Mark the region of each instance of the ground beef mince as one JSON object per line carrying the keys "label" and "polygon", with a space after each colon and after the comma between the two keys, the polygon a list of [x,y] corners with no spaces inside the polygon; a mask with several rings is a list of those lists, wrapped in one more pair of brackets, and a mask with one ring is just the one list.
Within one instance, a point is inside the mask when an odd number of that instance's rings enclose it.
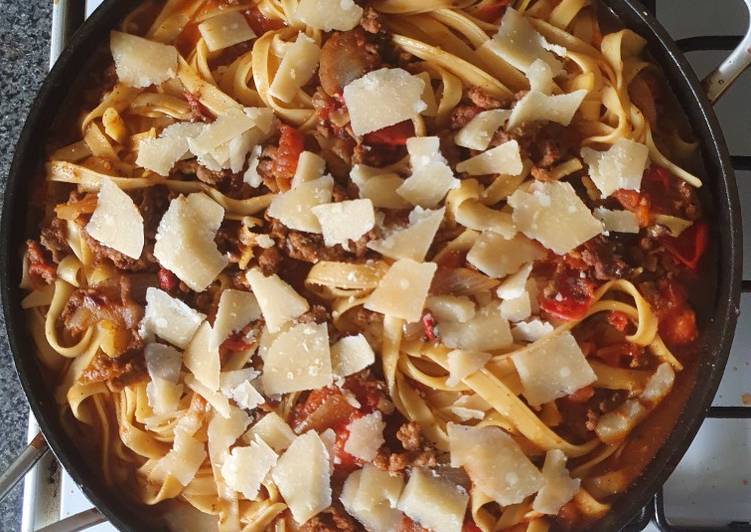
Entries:
{"label": "ground beef mince", "polygon": [[26,257],[28,268],[28,273],[32,286],[37,287],[54,282],[56,275],[56,267],[51,263],[38,243],[29,239],[26,243]]}
{"label": "ground beef mince", "polygon": [[450,118],[450,129],[454,131],[461,129],[466,125],[478,114],[482,111],[482,108],[472,104],[463,104],[457,106],[451,111]]}
{"label": "ground beef mince", "polygon": [[262,250],[257,259],[258,265],[264,275],[269,276],[278,272],[281,263],[284,258],[278,248],[274,247]]}
{"label": "ground beef mince", "polygon": [[54,262],[59,263],[64,257],[68,255],[71,251],[66,239],[67,231],[67,222],[59,218],[55,217],[46,226],[41,229],[40,242],[50,253]]}
{"label": "ground beef mince", "polygon": [[312,518],[299,527],[299,532],[356,532],[365,531],[365,528],[347,514],[338,504],[334,503],[331,507],[325,510]]}
{"label": "ground beef mince", "polygon": [[483,110],[497,109],[502,107],[503,103],[500,100],[489,95],[479,87],[470,87],[467,92],[467,96],[472,103],[473,104]]}
{"label": "ground beef mince", "polygon": [[617,243],[599,235],[584,243],[576,252],[583,262],[588,266],[592,268],[594,278],[603,281],[630,277],[631,269],[622,257],[624,251],[620,249]]}
{"label": "ground beef mince", "polygon": [[376,10],[369,6],[366,6],[364,10],[360,25],[366,33],[377,34],[383,32],[383,21],[381,15]]}
{"label": "ground beef mince", "polygon": [[[319,68],[319,77],[322,88],[329,96],[341,95],[343,88],[352,81],[361,77],[365,74],[380,67],[382,63],[380,48],[368,38],[368,34],[363,28],[359,27],[353,30],[344,32],[334,32],[326,41],[321,49]],[[366,23],[370,28],[374,27],[372,23]]]}
{"label": "ground beef mince", "polygon": [[377,468],[393,472],[398,472],[410,467],[435,467],[437,463],[437,452],[434,446],[423,436],[421,427],[415,422],[406,422],[399,427],[396,433],[396,437],[402,449],[394,451],[384,447],[380,450],[373,463]]}
{"label": "ground beef mince", "polygon": [[119,390],[128,385],[147,380],[146,366],[143,351],[139,349],[130,351],[113,358],[100,351],[96,354],[91,362],[84,370],[80,378],[81,384],[89,384],[103,382],[110,384],[113,388]]}
{"label": "ground beef mince", "polygon": [[579,140],[570,129],[555,123],[547,122],[531,122],[522,124],[508,131],[500,128],[494,135],[490,145],[495,146],[502,144],[510,140],[515,140],[519,143],[522,157],[530,159],[535,166],[544,169],[549,169],[568,158],[575,156],[580,144]]}

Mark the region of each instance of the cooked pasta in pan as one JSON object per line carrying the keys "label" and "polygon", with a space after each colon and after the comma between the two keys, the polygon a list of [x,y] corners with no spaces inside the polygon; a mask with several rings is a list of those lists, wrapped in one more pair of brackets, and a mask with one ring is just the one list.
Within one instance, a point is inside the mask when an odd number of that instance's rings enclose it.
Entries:
{"label": "cooked pasta in pan", "polygon": [[70,112],[73,131],[51,137],[43,184],[35,201],[42,220],[23,257],[28,324],[67,428],[97,460],[106,482],[157,510],[172,530],[534,531],[583,529],[602,517],[637,476],[661,442],[632,445],[640,428],[652,424],[691,361],[699,330],[686,288],[698,279],[709,237],[696,189],[703,183],[691,170],[694,150],[642,38],[628,30],[613,30],[591,0],[146,0],[110,34],[107,65]]}

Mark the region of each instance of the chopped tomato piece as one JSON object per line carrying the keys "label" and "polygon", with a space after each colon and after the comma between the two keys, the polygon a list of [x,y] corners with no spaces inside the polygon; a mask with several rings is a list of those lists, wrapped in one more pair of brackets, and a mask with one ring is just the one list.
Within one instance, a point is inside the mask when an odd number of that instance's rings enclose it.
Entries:
{"label": "chopped tomato piece", "polygon": [[594,291],[594,285],[588,278],[582,278],[579,271],[567,267],[556,275],[554,286],[556,290],[554,294],[541,299],[540,307],[549,314],[560,319],[568,321],[584,318],[592,302]]}
{"label": "chopped tomato piece", "polygon": [[276,178],[278,187],[283,191],[289,190],[291,181],[296,171],[299,157],[304,149],[304,138],[302,133],[293,127],[285,125],[280,126],[280,136],[278,149],[274,163],[274,175]]}
{"label": "chopped tomato piece", "polygon": [[708,246],[709,234],[709,230],[706,222],[696,222],[689,228],[683,231],[680,236],[676,237],[666,236],[661,237],[660,241],[673,258],[690,270],[695,271],[698,267],[700,261]]}
{"label": "chopped tomato piece", "polygon": [[371,145],[405,146],[407,139],[415,136],[414,124],[410,119],[391,126],[369,133],[364,136],[364,143]]}
{"label": "chopped tomato piece", "polygon": [[293,428],[301,430],[315,429],[320,432],[329,428],[334,428],[342,423],[346,424],[355,411],[338,388],[331,386],[311,391],[302,405],[295,410],[293,418]]}
{"label": "chopped tomato piece", "polygon": [[694,341],[697,336],[697,330],[696,319],[694,311],[687,307],[683,307],[674,312],[670,313],[661,320],[659,324],[659,331],[661,336],[668,345],[675,346],[685,345]]}
{"label": "chopped tomato piece", "polygon": [[169,270],[164,268],[160,268],[157,274],[158,284],[160,289],[166,292],[171,293],[177,288],[178,284],[178,280],[176,276]]}
{"label": "chopped tomato piece", "polygon": [[429,340],[427,341],[432,342],[436,340],[438,336],[437,334],[436,323],[434,318],[430,312],[428,312],[423,316],[422,321],[424,336]]}
{"label": "chopped tomato piece", "polygon": [[628,316],[624,313],[619,311],[612,311],[608,314],[607,319],[608,323],[616,329],[621,332],[625,332],[626,328],[629,324],[629,320]]}
{"label": "chopped tomato piece", "polygon": [[594,388],[591,386],[586,386],[567,396],[568,400],[575,403],[585,403],[594,396]]}
{"label": "chopped tomato piece", "polygon": [[[345,446],[350,433],[346,428],[349,424],[349,420],[348,422],[339,425],[335,430],[336,436],[336,441],[335,445],[336,451],[336,455],[334,461],[335,470],[340,474],[348,474],[358,468],[361,462],[355,457],[350,454],[345,450]],[[350,420],[361,417],[361,414],[355,413]]]}
{"label": "chopped tomato piece", "polygon": [[277,30],[282,28],[285,26],[284,22],[278,19],[270,19],[263,15],[258,8],[252,7],[244,12],[244,15],[248,23],[256,34],[260,36],[269,31]]}
{"label": "chopped tomato piece", "polygon": [[356,374],[347,378],[343,387],[352,392],[361,406],[360,411],[365,414],[375,411],[382,399],[383,393],[375,382],[371,380],[363,379],[358,378]]}
{"label": "chopped tomato piece", "polygon": [[650,210],[651,204],[648,198],[633,190],[618,189],[613,193],[613,197],[619,201],[624,208],[636,214],[638,222],[640,227],[646,227],[650,225]]}

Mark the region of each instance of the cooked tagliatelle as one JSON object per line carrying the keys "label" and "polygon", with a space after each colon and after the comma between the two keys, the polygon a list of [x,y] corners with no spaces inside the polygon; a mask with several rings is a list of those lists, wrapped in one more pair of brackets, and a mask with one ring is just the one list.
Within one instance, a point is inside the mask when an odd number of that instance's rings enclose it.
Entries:
{"label": "cooked tagliatelle", "polygon": [[83,108],[74,132],[50,142],[39,228],[24,254],[23,307],[64,423],[99,464],[105,481],[154,509],[173,530],[535,531],[584,529],[603,516],[647,464],[676,418],[667,408],[687,374],[698,327],[684,287],[697,277],[709,235],[695,190],[702,182],[689,170],[691,145],[679,135],[685,129],[641,37],[628,30],[602,34],[596,4],[589,0],[264,0],[143,2],[109,37],[112,66]]}

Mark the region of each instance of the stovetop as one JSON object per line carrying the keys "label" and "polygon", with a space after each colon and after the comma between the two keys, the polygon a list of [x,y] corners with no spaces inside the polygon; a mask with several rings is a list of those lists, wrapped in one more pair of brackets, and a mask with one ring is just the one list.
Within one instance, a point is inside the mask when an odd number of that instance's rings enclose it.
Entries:
{"label": "stovetop", "polygon": [[[730,357],[725,374],[713,404],[715,413],[726,418],[707,418],[687,453],[654,501],[627,530],[652,532],[665,531],[751,530],[751,420],[743,417],[751,407],[751,328],[744,322],[751,319],[751,293],[743,293],[740,319]],[[749,22],[746,8],[741,0],[710,1],[704,0],[652,0],[644,3],[653,10],[655,2],[657,17],[676,40],[711,34],[719,36],[743,35]],[[69,476],[58,468],[51,458],[46,458],[28,475],[25,483],[22,532],[30,532],[52,522],[88,509],[91,505]],[[730,149],[734,155],[751,153],[751,106],[747,100],[751,90],[751,74],[745,73],[715,107]],[[687,53],[689,61],[701,78],[724,58],[727,52],[699,50]],[[744,278],[751,279],[751,210],[747,210],[744,220]],[[751,171],[741,170],[736,174],[742,205],[751,207]],[[100,532],[115,531],[109,523],[102,523],[88,530]],[[87,15],[102,0],[86,0]]]}

